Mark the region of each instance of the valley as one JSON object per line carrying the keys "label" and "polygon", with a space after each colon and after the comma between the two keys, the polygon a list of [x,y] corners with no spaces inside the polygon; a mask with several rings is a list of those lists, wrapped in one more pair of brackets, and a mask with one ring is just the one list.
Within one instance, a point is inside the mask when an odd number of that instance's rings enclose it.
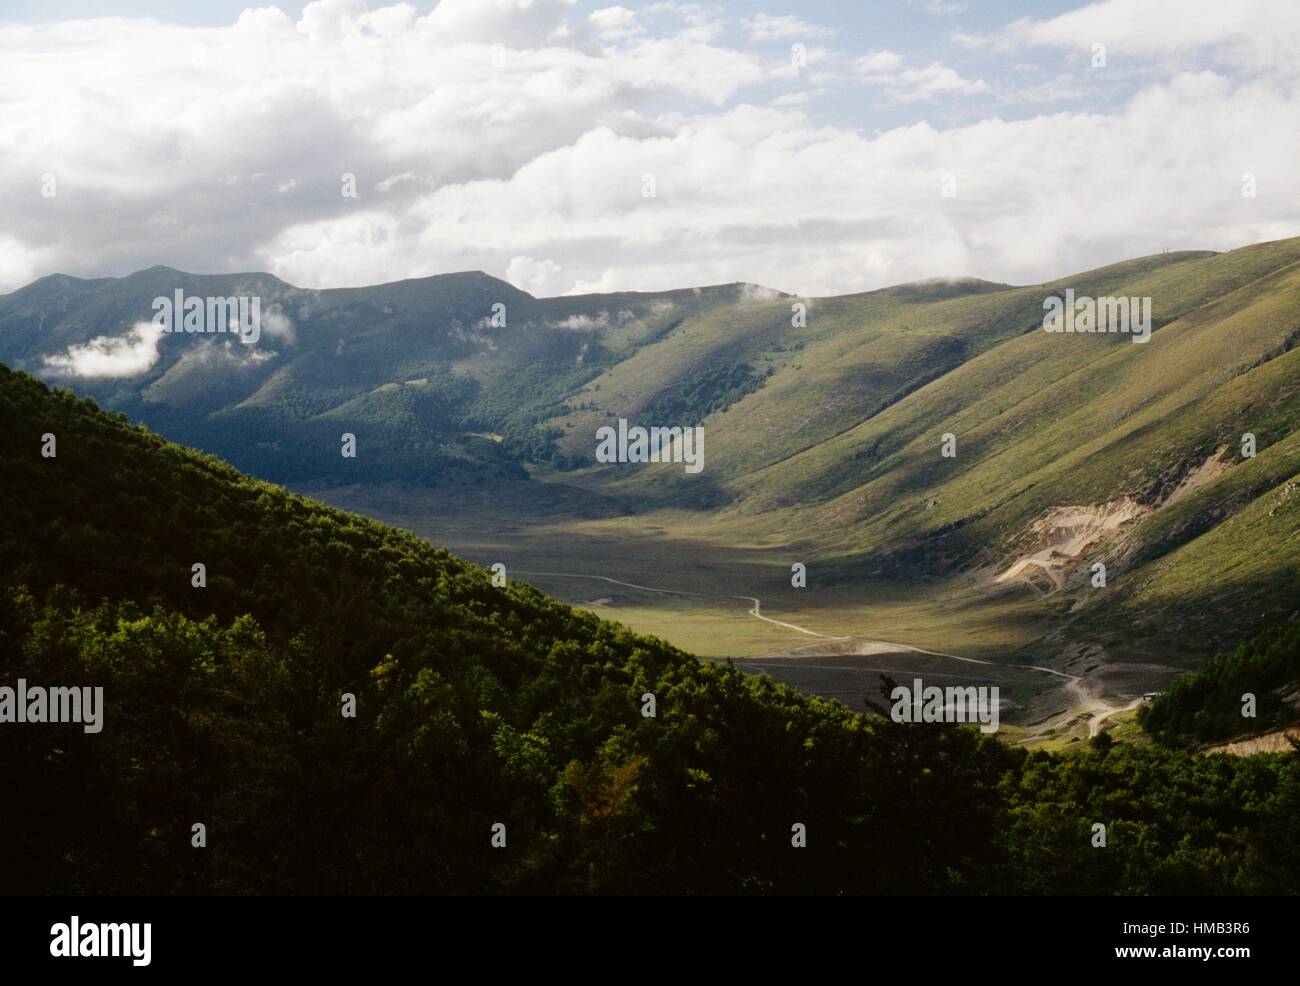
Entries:
{"label": "valley", "polygon": [[[819,565],[810,562],[807,589],[791,588],[790,564],[807,556],[770,539],[746,540],[724,526],[709,528],[694,514],[662,510],[643,516],[581,517],[582,512],[599,513],[583,493],[552,475],[540,477],[523,489],[450,497],[396,486],[303,489],[309,495],[410,531],[479,565],[505,564],[508,578],[522,580],[569,604],[674,644],[706,660],[723,661],[862,711],[864,697],[877,700],[883,674],[899,680],[918,673],[939,686],[954,684],[999,685],[1006,704],[1003,729],[1014,742],[1057,745],[1094,736],[1106,716],[1134,707],[1127,699],[1103,697],[1097,684],[1072,672],[1039,665],[1035,644],[1048,628],[1035,622],[1030,596],[990,601],[978,586],[963,582],[905,586],[883,578],[867,584],[818,585]],[[1148,691],[1165,683],[1178,670],[1156,665],[1128,685]],[[1097,671],[1094,655],[1083,673]]]}
{"label": "valley", "polygon": [[[51,276],[0,299],[0,360],[92,396],[103,406],[261,477],[413,532],[478,564],[504,563],[511,578],[713,661],[725,661],[861,709],[886,674],[999,685],[1005,722],[1025,743],[1080,741],[1212,655],[1296,614],[1300,598],[1300,238],[1231,250],[1160,253],[1026,287],[971,280],[920,282],[857,295],[804,299],[744,283],[652,292],[538,298],[479,271],[358,288],[306,291],[265,274],[195,275],[160,267],[98,282]],[[183,290],[187,296],[259,297],[270,319],[256,345],[220,346],[203,337],[169,334],[151,341],[150,365],[131,377],[72,372],[87,353],[143,344],[128,328],[149,314],[150,298]],[[1044,333],[1044,298],[1144,298],[1143,344],[1121,333]],[[339,434],[354,436],[355,457],[339,457]],[[807,566],[807,587],[791,586],[791,565]],[[656,434],[672,451],[650,455]]]}
{"label": "valley", "polygon": [[[0,3],[0,171],[0,791],[0,893],[42,901],[0,932],[3,955],[106,971],[144,964],[174,978],[219,967],[399,973],[430,952],[429,897],[905,897],[878,926],[911,976],[998,950],[1049,969],[1064,927],[1089,973],[1159,954],[1236,972],[1290,957],[1269,897],[1300,894],[1300,190],[1296,178],[1300,0],[1027,0],[812,4],[578,3],[573,0],[311,0],[266,4]],[[976,919],[924,921],[928,895],[980,902]],[[80,916],[133,902],[113,944]],[[1209,915],[1179,915],[1189,898],[1217,900]],[[296,917],[260,919],[287,898]]]}

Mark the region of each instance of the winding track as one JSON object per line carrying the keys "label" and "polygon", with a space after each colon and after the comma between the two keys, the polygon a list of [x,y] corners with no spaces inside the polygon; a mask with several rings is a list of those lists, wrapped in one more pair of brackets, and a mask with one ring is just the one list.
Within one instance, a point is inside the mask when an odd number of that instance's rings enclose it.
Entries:
{"label": "winding track", "polygon": [[758,619],[808,635],[822,639],[846,641],[854,638],[846,636],[829,636],[798,625],[772,619],[761,614],[761,601],[757,597],[742,595],[717,595],[659,588],[640,585],[622,581],[599,575],[550,572],[518,571],[515,574],[549,577],[594,579],[622,586],[663,594],[701,598],[719,598],[740,599],[753,603],[749,613]]}
{"label": "winding track", "polygon": [[[1089,738],[1099,734],[1103,722],[1112,715],[1135,708],[1141,701],[1140,697],[1124,706],[1115,706],[1094,697],[1082,677],[1039,665],[1004,665],[994,662],[933,651],[887,641],[872,640],[867,643],[886,645],[899,651],[907,651],[945,658],[972,664],[996,667],[1005,667],[1042,672],[1066,679],[1068,683],[1067,688],[1079,701],[1068,712],[1091,714],[1088,723]],[[700,598],[720,598],[744,600],[752,604],[748,614],[760,620],[816,638],[833,641],[847,641],[855,639],[850,636],[833,636],[820,633],[799,625],[781,621],[762,615],[760,598],[746,595],[719,595],[653,587],[632,583],[596,574],[531,571],[517,570],[515,574],[527,576],[597,580],[612,584],[660,594]]]}

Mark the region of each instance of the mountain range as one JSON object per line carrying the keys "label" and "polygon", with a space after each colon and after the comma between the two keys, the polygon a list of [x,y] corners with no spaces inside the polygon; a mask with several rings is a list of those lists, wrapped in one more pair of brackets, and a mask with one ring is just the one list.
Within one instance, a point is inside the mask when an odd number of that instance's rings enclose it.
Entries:
{"label": "mountain range", "polygon": [[[314,488],[384,484],[436,490],[453,499],[472,487],[545,503],[578,493],[584,515],[635,517],[642,526],[662,516],[724,545],[778,545],[782,556],[815,565],[818,587],[843,591],[905,586],[950,608],[992,614],[1005,632],[969,635],[966,654],[1033,656],[1122,695],[1138,695],[1300,609],[1300,238],[1224,252],[1167,252],[1024,287],[968,280],[926,282],[835,298],[800,298],[751,284],[539,299],[478,271],[358,288],[307,291],[266,274],[192,275],[159,266],[114,280],[49,276],[0,299],[0,361],[93,396],[101,405],[269,480]],[[228,337],[148,333],[152,299],[179,290],[193,296],[260,296],[266,328],[255,346]],[[621,418],[647,425],[704,426],[708,466],[697,476],[670,465],[598,464],[595,431]],[[1075,296],[1150,298],[1153,332],[1146,343],[1121,334],[1055,334],[1043,331],[1045,298]],[[344,432],[356,436],[357,458],[339,455]]]}

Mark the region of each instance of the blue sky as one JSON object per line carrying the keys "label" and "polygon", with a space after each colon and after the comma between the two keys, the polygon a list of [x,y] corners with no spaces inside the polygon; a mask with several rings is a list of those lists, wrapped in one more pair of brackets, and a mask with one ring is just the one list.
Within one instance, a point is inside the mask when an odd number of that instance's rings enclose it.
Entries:
{"label": "blue sky", "polygon": [[562,0],[451,0],[413,5],[337,0],[246,10],[242,3],[0,1],[0,240],[0,292],[45,274],[118,275],[158,263],[204,271],[266,269],[305,287],[353,284],[480,268],[542,295],[747,280],[809,295],[850,292],[933,276],[1032,282],[1163,249],[1220,249],[1300,233],[1300,4],[1289,0],[1206,0],[769,2],[616,4]]}

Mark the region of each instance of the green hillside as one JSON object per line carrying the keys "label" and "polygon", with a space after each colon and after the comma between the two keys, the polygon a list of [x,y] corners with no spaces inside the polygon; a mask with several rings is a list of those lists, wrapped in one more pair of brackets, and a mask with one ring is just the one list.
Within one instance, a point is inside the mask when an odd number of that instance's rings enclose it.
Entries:
{"label": "green hillside", "polygon": [[[1173,743],[1208,742],[1288,726],[1300,719],[1298,684],[1300,680],[1300,622],[1291,621],[1246,642],[1232,652],[1220,653],[1198,670],[1175,681],[1167,691],[1139,709],[1139,720],[1145,729],[1160,740]],[[1255,700],[1249,715],[1243,715],[1248,694]]]}
{"label": "green hillside", "polygon": [[[709,464],[699,478],[669,466],[591,469],[581,480],[591,488],[657,505],[708,507],[700,522],[715,539],[786,541],[832,569],[830,581],[866,584],[874,576],[992,602],[1012,594],[1051,637],[1033,648],[1036,660],[1070,660],[1084,649],[1110,663],[1159,662],[1184,668],[1295,612],[1300,584],[1300,393],[1300,239],[1255,245],[1225,254],[1173,253],[1122,263],[1041,286],[987,289],[933,300],[892,289],[862,296],[810,300],[806,328],[791,327],[789,300],[716,310],[638,352],[586,385],[599,406],[558,419],[574,452],[599,420],[653,406],[659,380],[690,377],[723,358],[765,368],[764,385],[704,419]],[[1043,299],[1071,287],[1078,295],[1152,298],[1151,341],[1135,345],[1127,335],[1065,335],[1042,332]],[[1106,588],[1090,585],[1091,565],[1107,565]],[[945,433],[956,440],[955,458],[940,455]],[[1245,433],[1255,436],[1255,457],[1240,454]]]}
{"label": "green hillside", "polygon": [[[0,682],[104,687],[103,732],[40,723],[0,724],[0,780],[15,811],[0,813],[0,880],[13,893],[355,893],[664,892],[1211,893],[1300,891],[1300,758],[1276,755],[1242,759],[1103,745],[1066,757],[1015,750],[964,727],[896,726],[714,664],[558,604],[524,585],[494,588],[487,574],[409,535],[245,477],[224,463],[165,441],[68,393],[0,367],[0,573]],[[1107,848],[1091,848],[1092,825],[1108,825]],[[807,825],[807,848],[791,846],[792,824]],[[356,718],[340,715],[342,692],[356,695]],[[206,824],[206,848],[191,847],[193,823]],[[640,715],[643,693],[657,696],[656,717]],[[491,847],[491,826],[506,825],[507,845]],[[192,586],[193,563],[206,564],[207,586]]]}
{"label": "green hillside", "polygon": [[[205,449],[264,477],[282,481],[373,482],[458,483],[468,465],[487,479],[515,473],[525,461],[568,461],[553,444],[558,431],[540,426],[591,378],[695,313],[737,297],[741,286],[539,300],[496,278],[477,272],[442,275],[364,288],[304,291],[265,274],[196,275],[157,266],[122,278],[85,281],[56,274],[0,299],[0,361],[76,388],[180,441]],[[109,347],[129,339],[133,326],[152,319],[154,298],[172,298],[178,289],[187,297],[259,297],[264,331],[254,345],[245,345],[228,336],[164,334],[152,365],[124,376],[68,375],[67,356],[91,344]],[[339,460],[342,431],[355,434],[365,470]],[[502,448],[488,448],[472,437],[483,430],[503,435]]]}
{"label": "green hillside", "polygon": [[[1105,694],[1133,698],[1296,612],[1300,584],[1300,238],[1223,253],[1183,252],[1133,259],[1040,285],[1012,286],[972,280],[910,284],[858,295],[804,300],[751,285],[537,299],[483,273],[452,274],[363,288],[308,292],[264,275],[197,276],[158,267],[118,279],[46,278],[0,299],[0,359],[58,382],[48,358],[102,336],[119,338],[159,294],[256,294],[285,321],[253,347],[183,336],[162,338],[156,363],[136,376],[67,380],[103,405],[268,480],[303,486],[396,484],[435,491],[457,511],[491,491],[537,505],[559,562],[532,567],[558,570],[575,531],[554,525],[554,518],[623,517],[592,533],[604,544],[625,545],[649,530],[663,532],[661,555],[700,556],[697,572],[726,551],[786,569],[793,551],[850,605],[885,591],[946,607],[983,658],[1046,665],[1091,678]],[[706,466],[695,476],[674,465],[595,465],[595,430],[617,420],[705,428]],[[1151,298],[1153,335],[1141,345],[1124,335],[1067,335],[1042,332],[1043,299],[1070,289],[1079,295]],[[903,642],[929,648],[967,646],[941,626],[946,643],[904,628]],[[614,547],[594,570],[617,576],[627,551]],[[343,434],[356,435],[357,458],[339,454]],[[941,456],[944,434],[956,441],[956,457]],[[1091,584],[1096,564],[1106,565],[1106,586]],[[1254,436],[1255,456],[1241,454],[1245,434]]]}

